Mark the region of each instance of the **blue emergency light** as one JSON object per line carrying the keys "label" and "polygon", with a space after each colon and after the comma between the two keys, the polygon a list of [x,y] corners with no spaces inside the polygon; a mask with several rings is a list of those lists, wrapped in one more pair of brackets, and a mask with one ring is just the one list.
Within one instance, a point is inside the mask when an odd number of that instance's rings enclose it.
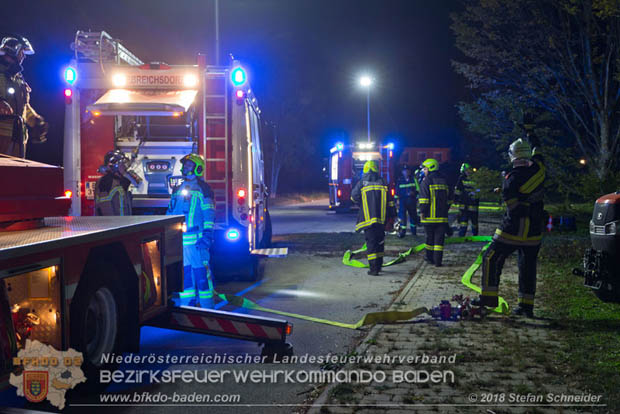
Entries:
{"label": "blue emergency light", "polygon": [[238,87],[239,86],[243,85],[246,81],[247,78],[245,70],[241,67],[237,67],[232,70],[231,75],[231,80],[234,85]]}
{"label": "blue emergency light", "polygon": [[337,143],[336,145],[336,149],[339,151],[343,150],[344,146],[344,144],[342,143]]}
{"label": "blue emergency light", "polygon": [[239,231],[236,229],[228,229],[226,233],[226,238],[230,241],[236,241],[239,239],[240,235]]}
{"label": "blue emergency light", "polygon": [[77,79],[77,73],[75,69],[71,67],[67,67],[65,70],[64,75],[65,80],[68,84],[73,85]]}
{"label": "blue emergency light", "polygon": [[394,143],[388,143],[386,147],[391,150],[395,149],[394,148]]}

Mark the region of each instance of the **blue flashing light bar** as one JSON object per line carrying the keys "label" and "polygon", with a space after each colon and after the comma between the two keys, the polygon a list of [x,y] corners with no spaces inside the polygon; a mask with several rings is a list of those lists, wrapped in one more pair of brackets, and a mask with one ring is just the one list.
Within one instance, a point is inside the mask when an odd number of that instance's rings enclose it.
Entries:
{"label": "blue flashing light bar", "polygon": [[247,78],[247,76],[245,70],[241,67],[237,67],[232,70],[231,75],[231,80],[234,85],[238,87],[242,85],[246,82]]}
{"label": "blue flashing light bar", "polygon": [[77,79],[77,74],[76,70],[72,67],[67,67],[65,70],[64,74],[64,78],[67,83],[71,85],[73,85]]}

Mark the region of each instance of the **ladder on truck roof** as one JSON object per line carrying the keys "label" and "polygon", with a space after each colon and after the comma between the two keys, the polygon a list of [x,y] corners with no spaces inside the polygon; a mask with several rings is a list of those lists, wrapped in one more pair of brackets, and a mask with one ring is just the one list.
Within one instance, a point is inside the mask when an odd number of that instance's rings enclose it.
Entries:
{"label": "ladder on truck roof", "polygon": [[229,120],[230,116],[228,97],[229,92],[228,85],[228,69],[220,67],[207,67],[203,91],[205,114],[205,126],[202,137],[202,150],[205,160],[205,181],[210,185],[214,192],[216,209],[216,216],[215,221],[216,227],[228,225],[228,208],[230,200],[230,182],[231,178],[230,165],[230,127]]}
{"label": "ladder on truck roof", "polygon": [[135,66],[143,64],[143,61],[121,44],[119,40],[114,38],[104,31],[93,32],[77,30],[74,41],[71,46],[75,53],[75,61],[88,60],[96,63],[100,63],[103,71],[103,63],[125,64]]}

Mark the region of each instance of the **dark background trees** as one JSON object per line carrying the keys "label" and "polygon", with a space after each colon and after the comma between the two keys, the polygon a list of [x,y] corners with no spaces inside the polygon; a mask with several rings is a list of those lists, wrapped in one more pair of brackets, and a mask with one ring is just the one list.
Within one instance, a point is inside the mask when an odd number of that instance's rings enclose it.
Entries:
{"label": "dark background trees", "polygon": [[472,131],[485,137],[504,149],[510,140],[525,134],[525,125],[530,121],[532,132],[545,137],[552,171],[558,185],[568,180],[571,184],[561,191],[574,191],[575,181],[568,178],[581,168],[578,159],[584,157],[589,170],[596,178],[601,192],[608,185],[615,186],[620,148],[620,71],[620,5],[614,0],[476,0],[467,4],[462,11],[454,14],[452,28],[456,36],[456,45],[465,57],[453,63],[457,72],[466,78],[472,91],[472,101],[459,103],[459,113]]}

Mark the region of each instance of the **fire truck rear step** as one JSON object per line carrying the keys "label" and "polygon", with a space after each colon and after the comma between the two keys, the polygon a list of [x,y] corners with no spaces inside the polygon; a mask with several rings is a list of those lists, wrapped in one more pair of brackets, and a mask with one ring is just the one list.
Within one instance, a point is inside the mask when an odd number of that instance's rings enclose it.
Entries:
{"label": "fire truck rear step", "polygon": [[168,308],[167,312],[146,323],[150,326],[168,329],[212,335],[242,340],[276,345],[285,343],[287,334],[291,332],[291,326],[285,320],[236,313],[224,311],[185,306],[173,306]]}
{"label": "fire truck rear step", "polygon": [[251,251],[252,256],[253,255],[259,256],[276,257],[286,257],[288,254],[288,248],[266,248],[264,249],[255,249]]}

